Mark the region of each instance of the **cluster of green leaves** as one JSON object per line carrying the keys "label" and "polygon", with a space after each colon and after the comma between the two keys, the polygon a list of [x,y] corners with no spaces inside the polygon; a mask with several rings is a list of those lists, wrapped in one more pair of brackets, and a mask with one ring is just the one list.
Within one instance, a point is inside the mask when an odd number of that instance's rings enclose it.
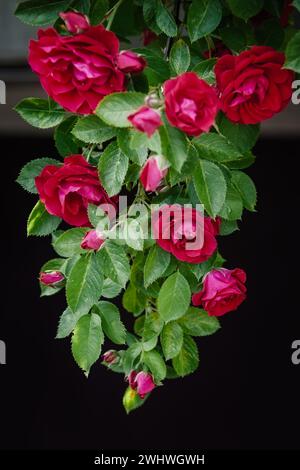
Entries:
{"label": "cluster of green leaves", "polygon": [[[220,40],[234,55],[255,44],[264,44],[286,52],[286,67],[300,73],[300,34],[292,24],[285,28],[280,25],[283,0],[194,0],[188,2],[153,0],[28,0],[17,5],[16,16],[24,22],[38,27],[52,23],[62,33],[59,13],[73,8],[89,16],[92,26],[103,22],[114,30],[124,42],[148,28],[159,37],[147,47],[134,49],[148,61],[144,72],[130,77],[127,92],[111,94],[104,98],[92,115],[82,117],[68,113],[51,99],[26,98],[15,109],[26,122],[41,129],[53,128],[56,147],[61,158],[80,152],[99,170],[101,182],[110,197],[125,189],[132,191],[137,187],[140,170],[151,153],[163,155],[169,164],[165,190],[151,199],[138,189],[136,200],[156,203],[203,204],[206,214],[213,218],[222,217],[221,235],[228,235],[237,229],[244,210],[255,211],[256,190],[253,182],[245,171],[255,160],[252,150],[259,135],[259,126],[246,126],[232,123],[220,112],[214,129],[194,139],[169,124],[163,113],[163,125],[150,137],[132,128],[127,118],[144,104],[148,92],[156,93],[161,98],[161,86],[166,80],[192,70],[209,84],[215,85],[213,50]],[[60,317],[57,335],[59,339],[71,336],[72,352],[76,362],[87,376],[92,365],[99,359],[105,338],[114,344],[124,346],[118,353],[118,361],[108,366],[111,370],[128,375],[132,369],[149,371],[158,385],[166,378],[182,377],[195,371],[199,362],[198,348],[194,338],[214,334],[220,327],[218,320],[201,309],[191,307],[191,295],[201,289],[204,275],[215,267],[222,266],[224,259],[217,253],[204,263],[194,264],[180,262],[149,238],[124,236],[129,223],[141,235],[148,226],[151,215],[147,209],[143,221],[129,212],[129,219],[120,218],[117,229],[123,236],[122,241],[111,239],[108,227],[106,241],[98,252],[87,252],[81,248],[81,242],[89,227],[59,230],[61,219],[49,214],[40,200],[29,215],[27,233],[36,236],[52,235],[52,245],[58,256],[43,265],[41,271],[60,271],[66,279],[56,286],[41,286],[41,296],[53,295],[65,288],[68,307]],[[30,193],[37,194],[35,179],[46,165],[62,165],[62,159],[40,158],[25,165],[18,178],[19,184]],[[133,315],[134,333],[126,331],[118,308],[110,300],[119,297],[125,310]],[[144,402],[129,389],[125,393],[123,403],[128,412]],[[110,224],[91,204],[87,210],[91,226],[97,227],[101,224]],[[293,5],[300,11],[300,2],[295,0]]]}

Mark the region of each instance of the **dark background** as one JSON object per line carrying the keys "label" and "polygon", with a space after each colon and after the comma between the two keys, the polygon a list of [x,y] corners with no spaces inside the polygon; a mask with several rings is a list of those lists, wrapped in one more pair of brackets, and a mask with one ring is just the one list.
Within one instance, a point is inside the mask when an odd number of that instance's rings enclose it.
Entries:
{"label": "dark background", "polygon": [[292,341],[300,339],[298,222],[299,218],[299,175],[296,164],[299,152],[300,140],[284,139],[261,140],[256,147],[257,162],[248,172],[256,182],[259,196],[257,213],[246,213],[239,232],[220,239],[222,255],[229,260],[227,267],[243,267],[248,273],[248,299],[240,308],[221,319],[222,328],[216,335],[198,340],[201,363],[196,373],[182,380],[166,381],[164,386],[155,391],[143,407],[126,417],[120,401],[126,386],[121,375],[110,372],[99,364],[94,365],[88,381],[72,359],[69,340],[54,340],[58,319],[65,306],[64,294],[40,300],[37,279],[41,264],[54,256],[48,238],[26,238],[26,218],[36,200],[35,196],[27,194],[14,183],[21,166],[33,158],[56,155],[51,139],[10,138],[1,141],[2,260],[2,307],[0,317],[0,338],[7,343],[7,365],[0,366],[0,448],[5,449],[280,449],[300,448],[299,427],[300,365],[296,366],[291,363]]}

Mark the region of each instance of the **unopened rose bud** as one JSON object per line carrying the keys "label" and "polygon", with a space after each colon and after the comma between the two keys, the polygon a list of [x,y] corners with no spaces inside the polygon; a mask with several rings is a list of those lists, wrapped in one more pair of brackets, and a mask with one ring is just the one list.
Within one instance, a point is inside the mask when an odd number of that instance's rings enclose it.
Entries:
{"label": "unopened rose bud", "polygon": [[51,272],[41,272],[39,277],[39,281],[43,284],[49,286],[54,286],[64,280],[64,276],[61,272],[57,271],[53,271]]}
{"label": "unopened rose bud", "polygon": [[93,229],[86,233],[81,243],[81,248],[87,250],[99,250],[99,249],[104,242],[105,241],[104,239],[99,232],[98,233],[96,229]]}
{"label": "unopened rose bud", "polygon": [[155,33],[148,29],[145,29],[143,32],[143,45],[146,46],[148,45],[157,39],[158,39],[158,37]]}
{"label": "unopened rose bud", "polygon": [[128,119],[136,129],[147,134],[149,138],[153,135],[156,130],[162,125],[162,121],[159,113],[156,111],[146,106],[142,106],[139,110],[132,114],[128,116]]}
{"label": "unopened rose bud", "polygon": [[139,73],[143,71],[147,64],[144,58],[141,56],[131,51],[121,51],[119,55],[118,54],[117,64],[118,68],[125,74],[130,73]]}
{"label": "unopened rose bud", "polygon": [[156,387],[151,374],[146,372],[141,372],[131,371],[128,377],[128,379],[129,385],[132,390],[136,390],[140,398],[142,398],[142,399]]}
{"label": "unopened rose bud", "polygon": [[82,33],[88,29],[89,29],[90,25],[89,20],[86,16],[80,13],[70,11],[66,13],[60,13],[60,17],[62,18],[65,23],[67,30],[72,34],[78,34]]}
{"label": "unopened rose bud", "polygon": [[168,162],[161,156],[158,155],[148,158],[140,174],[140,180],[146,192],[147,191],[155,191],[159,186],[167,174],[168,170]]}
{"label": "unopened rose bud", "polygon": [[125,392],[124,396],[123,397],[123,405],[125,409],[127,414],[141,406],[144,402],[140,398],[137,392],[131,388],[129,387],[128,387]]}
{"label": "unopened rose bud", "polygon": [[106,352],[102,355],[102,362],[103,362],[109,365],[115,364],[119,361],[119,357],[116,351],[114,350],[110,350]]}
{"label": "unopened rose bud", "polygon": [[159,97],[156,93],[152,93],[148,95],[147,96],[145,99],[145,105],[151,108],[158,108],[162,106],[163,104],[163,100],[159,98]]}

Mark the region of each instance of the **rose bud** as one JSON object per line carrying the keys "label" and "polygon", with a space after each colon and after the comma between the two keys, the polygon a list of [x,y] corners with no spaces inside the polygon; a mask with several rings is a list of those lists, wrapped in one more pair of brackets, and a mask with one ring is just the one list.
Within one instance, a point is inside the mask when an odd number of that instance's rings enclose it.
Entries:
{"label": "rose bud", "polygon": [[150,44],[157,39],[158,39],[158,37],[155,33],[148,29],[145,29],[143,32],[143,45],[146,46]]}
{"label": "rose bud", "polygon": [[139,73],[143,71],[146,66],[146,62],[144,58],[141,56],[131,51],[121,51],[117,59],[117,65],[119,69],[120,70],[124,73]]}
{"label": "rose bud", "polygon": [[63,281],[64,280],[64,276],[61,272],[57,271],[54,271],[50,272],[41,272],[40,274],[39,281],[43,284],[49,286],[53,286]]}
{"label": "rose bud", "polygon": [[145,102],[146,106],[152,108],[157,108],[161,107],[164,103],[162,99],[158,96],[156,92],[152,92],[146,97]]}
{"label": "rose bud", "polygon": [[241,269],[230,270],[223,268],[213,270],[205,276],[202,291],[193,295],[192,300],[193,305],[196,306],[202,305],[210,316],[220,316],[226,313],[237,309],[240,304],[245,300],[247,290],[245,286],[246,278],[246,273]]}
{"label": "rose bud", "polygon": [[79,34],[89,29],[90,25],[89,20],[86,16],[80,13],[70,11],[66,13],[60,13],[60,15],[59,15],[65,23],[67,30],[72,34]]}
{"label": "rose bud", "polygon": [[155,156],[151,156],[146,162],[141,171],[140,176],[140,180],[146,192],[147,190],[152,192],[156,190],[161,183],[163,179],[167,174],[168,170],[168,162],[161,156],[157,155]]}
{"label": "rose bud", "polygon": [[85,234],[81,243],[81,248],[87,250],[99,250],[99,249],[104,242],[105,241],[102,237],[100,233],[96,229],[92,229]]}
{"label": "rose bud", "polygon": [[220,233],[222,221],[221,217],[217,216],[215,220],[214,219],[210,219],[213,228],[214,234],[215,235],[219,235]]}
{"label": "rose bud", "polygon": [[160,114],[156,111],[146,106],[142,106],[139,110],[132,114],[128,116],[128,119],[136,129],[147,134],[149,138],[153,135],[156,130],[162,125]]}
{"label": "rose bud", "polygon": [[145,372],[141,372],[137,373],[136,371],[131,371],[128,377],[129,385],[132,389],[137,391],[138,394],[142,399],[156,387],[151,374]]}
{"label": "rose bud", "polygon": [[110,350],[106,352],[102,355],[102,362],[103,362],[108,365],[116,364],[119,360],[119,358],[117,352],[114,350]]}

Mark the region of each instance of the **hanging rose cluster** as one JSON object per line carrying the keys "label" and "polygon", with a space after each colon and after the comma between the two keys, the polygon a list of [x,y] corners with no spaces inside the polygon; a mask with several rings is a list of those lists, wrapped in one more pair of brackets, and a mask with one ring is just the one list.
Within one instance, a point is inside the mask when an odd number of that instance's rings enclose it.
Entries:
{"label": "hanging rose cluster", "polygon": [[[39,198],[28,219],[28,235],[52,235],[52,244],[57,256],[44,264],[39,277],[42,296],[49,296],[65,289],[68,306],[59,319],[57,338],[71,337],[73,358],[87,375],[100,357],[109,370],[123,374],[129,384],[122,401],[127,412],[139,407],[156,387],[169,378],[183,377],[195,371],[199,361],[197,344],[194,338],[213,334],[221,328],[218,317],[237,309],[246,298],[246,272],[240,268],[227,269],[218,248],[218,239],[236,231],[244,209],[255,211],[256,191],[253,182],[244,170],[254,162],[252,150],[259,135],[259,124],[284,109],[291,100],[293,79],[299,67],[293,59],[300,35],[290,25],[289,19],[293,11],[288,1],[283,4],[277,34],[263,36],[262,29],[275,12],[263,9],[263,2],[229,2],[226,9],[221,0],[211,0],[204,16],[205,2],[169,2],[168,6],[157,0],[91,2],[70,1],[65,11],[50,5],[26,2],[20,4],[15,13],[22,21],[41,26],[40,8],[47,24],[54,22],[54,27],[38,30],[38,40],[31,40],[29,47],[29,63],[49,98],[27,98],[17,105],[16,110],[30,124],[43,129],[55,127],[55,145],[62,159],[40,158],[27,163],[19,175],[18,182],[29,192],[38,194]],[[145,47],[120,51],[119,37],[131,37],[140,33]],[[289,39],[285,56],[283,50],[287,26]],[[126,23],[126,15],[136,18],[135,26]],[[105,340],[111,348],[100,355]],[[127,208],[122,204],[127,195]]]}

